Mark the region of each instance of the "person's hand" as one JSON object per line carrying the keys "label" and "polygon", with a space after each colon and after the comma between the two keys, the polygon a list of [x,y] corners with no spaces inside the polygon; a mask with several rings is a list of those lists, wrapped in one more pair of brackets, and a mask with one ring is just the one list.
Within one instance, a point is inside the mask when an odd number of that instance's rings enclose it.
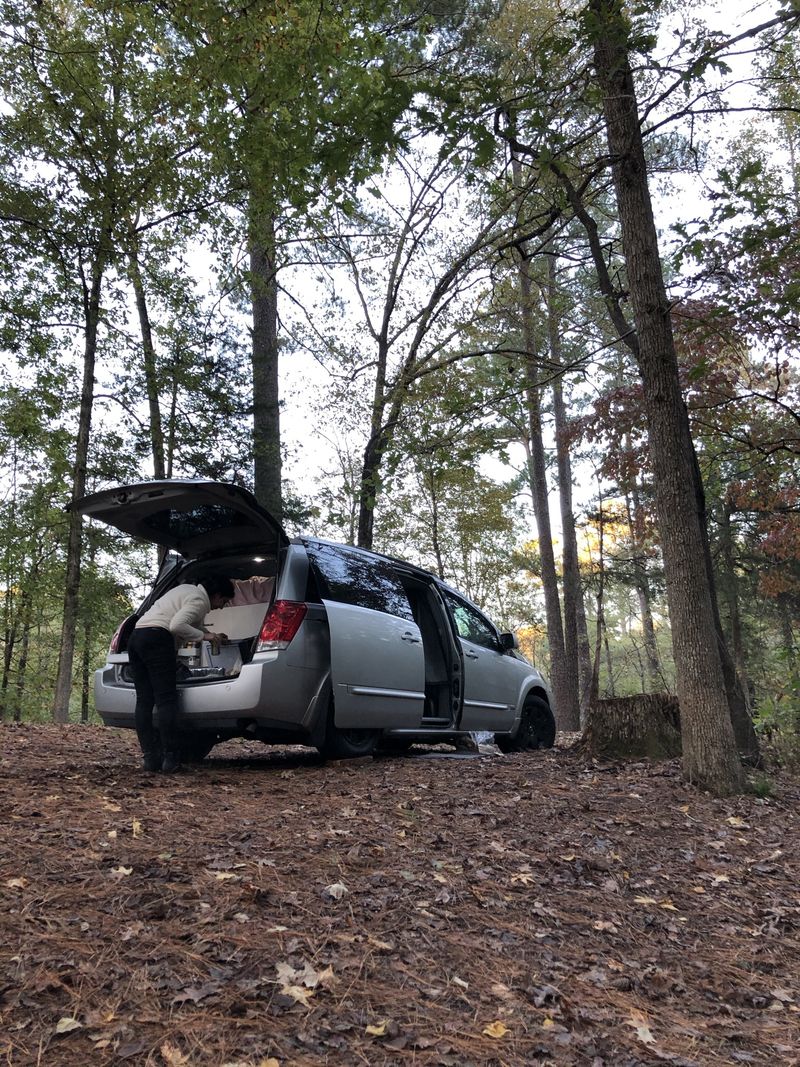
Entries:
{"label": "person's hand", "polygon": [[204,635],[204,640],[208,641],[211,646],[212,654],[218,654],[220,647],[228,641],[227,635],[213,632],[206,632]]}

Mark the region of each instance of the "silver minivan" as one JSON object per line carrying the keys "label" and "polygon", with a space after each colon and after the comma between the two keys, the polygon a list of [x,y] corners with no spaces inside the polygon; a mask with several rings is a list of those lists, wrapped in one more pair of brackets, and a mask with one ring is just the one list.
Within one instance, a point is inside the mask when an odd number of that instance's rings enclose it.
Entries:
{"label": "silver minivan", "polygon": [[200,581],[211,572],[233,578],[236,593],[229,605],[208,614],[205,627],[227,635],[229,641],[217,649],[204,642],[177,649],[181,723],[185,754],[200,759],[218,742],[239,736],[276,744],[304,743],[333,758],[363,756],[378,748],[400,750],[417,741],[452,742],[471,732],[490,731],[503,752],[553,746],[555,731],[551,694],[543,676],[518,653],[515,636],[500,631],[472,602],[428,572],[410,563],[312,536],[290,538],[248,491],[236,485],[204,480],[161,480],[116,487],[87,496],[72,506],[83,515],[160,546],[164,558],[150,595],[114,634],[106,664],[95,673],[95,707],[106,725],[134,728],[135,693],[125,648],[137,617],[174,584]]}

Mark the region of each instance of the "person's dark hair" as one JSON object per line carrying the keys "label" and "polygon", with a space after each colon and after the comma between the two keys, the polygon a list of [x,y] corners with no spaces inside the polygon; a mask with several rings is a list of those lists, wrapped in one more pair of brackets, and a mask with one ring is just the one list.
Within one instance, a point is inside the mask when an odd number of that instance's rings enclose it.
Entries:
{"label": "person's dark hair", "polygon": [[209,597],[216,594],[222,595],[227,599],[233,598],[235,590],[231,579],[224,575],[212,574],[203,578],[200,583],[204,588]]}

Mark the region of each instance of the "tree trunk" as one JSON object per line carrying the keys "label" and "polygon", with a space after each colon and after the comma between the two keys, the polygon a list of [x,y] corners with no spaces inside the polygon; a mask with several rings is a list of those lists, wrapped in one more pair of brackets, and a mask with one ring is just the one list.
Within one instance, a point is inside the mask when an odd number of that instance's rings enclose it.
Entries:
{"label": "tree trunk", "polygon": [[724,569],[722,584],[730,622],[731,645],[736,672],[745,695],[749,690],[749,682],[746,659],[742,635],[742,628],[738,592],[738,581],[735,570],[733,547],[733,537],[731,520],[732,510],[728,501],[724,501],[722,506],[720,524],[721,557]]}
{"label": "tree trunk", "polygon": [[[105,225],[102,230],[93,261],[90,285],[84,294],[85,340],[83,374],[72,490],[72,503],[85,496],[94,389],[94,375],[96,359],[102,283],[109,256],[109,226]],[[65,591],[60,648],[52,712],[54,721],[64,723],[68,721],[72,682],[72,673],[78,612],[82,535],[80,515],[74,509],[69,511],[69,524],[66,559]]]}
{"label": "tree trunk", "polygon": [[439,532],[439,517],[438,496],[436,486],[436,478],[434,470],[432,468],[429,473],[429,485],[431,501],[431,511],[432,527],[431,534],[433,551],[436,560],[437,574],[440,580],[444,580],[444,569]]}
{"label": "tree trunk", "polygon": [[[637,595],[644,642],[649,691],[658,691],[663,685],[661,665],[659,658],[651,605],[651,592],[649,580],[644,562],[644,544],[641,534],[643,526],[643,512],[635,473],[630,480],[630,496],[626,491],[625,500],[631,539],[635,588]],[[630,445],[628,441],[627,446],[630,452]]]}
{"label": "tree trunk", "polygon": [[526,354],[525,363],[526,397],[530,442],[529,473],[533,505],[538,535],[551,667],[551,674],[557,722],[559,730],[572,731],[579,729],[579,710],[576,673],[569,670],[566,658],[563,626],[550,520],[545,451],[543,441],[541,415],[541,397],[538,379],[538,361],[532,309],[532,290],[528,261],[523,259],[519,265],[520,303]]}
{"label": "tree trunk", "polygon": [[22,617],[22,633],[15,686],[13,713],[13,720],[17,722],[21,721],[26,678],[32,621],[31,596],[24,590],[21,600],[20,610]]}
{"label": "tree trunk", "polygon": [[156,359],[148,307],[138,256],[138,249],[134,239],[129,256],[129,274],[133,285],[140,325],[145,383],[148,402],[150,434],[154,475],[155,479],[164,479],[166,474],[164,436],[161,417]]}
{"label": "tree trunk", "polygon": [[[581,721],[585,717],[592,674],[591,654],[581,580],[572,496],[572,475],[569,442],[569,422],[563,396],[563,383],[561,375],[554,375],[552,383],[560,508],[563,546],[562,563],[563,570],[564,638],[567,669],[576,674],[579,698],[579,713]],[[557,308],[556,273],[556,257],[552,254],[549,258],[548,298],[548,328],[551,359],[554,366],[563,366]]]}
{"label": "tree trunk", "polygon": [[694,491],[693,449],[687,413],[682,397],[650,195],[635,89],[629,60],[628,25],[621,0],[589,0],[595,63],[600,85],[631,299],[639,345],[639,356],[665,570],[683,733],[683,769],[685,778],[719,795],[742,789],[742,771],[734,739],[714,621],[712,597]]}
{"label": "tree trunk", "polygon": [[282,518],[281,458],[279,390],[278,306],[277,262],[274,217],[269,209],[265,209],[251,197],[251,213],[249,241],[252,319],[253,423],[254,488],[257,501],[278,520]]}
{"label": "tree trunk", "polygon": [[382,464],[384,451],[389,442],[391,431],[383,424],[387,401],[385,394],[389,348],[385,322],[384,331],[378,338],[378,352],[370,428],[370,436],[365,448],[360,479],[358,507],[359,505],[357,545],[370,550],[373,544],[375,504],[380,490],[380,471]]}

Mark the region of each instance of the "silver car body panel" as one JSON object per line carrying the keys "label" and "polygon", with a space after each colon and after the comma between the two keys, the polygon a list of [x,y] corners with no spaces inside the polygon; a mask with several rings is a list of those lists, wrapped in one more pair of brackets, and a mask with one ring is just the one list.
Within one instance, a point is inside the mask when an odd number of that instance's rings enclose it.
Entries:
{"label": "silver car body panel", "polygon": [[336,726],[347,728],[410,728],[421,725],[425,698],[425,669],[421,634],[418,626],[412,621],[359,606],[323,600],[329,622],[331,668]]}
{"label": "silver car body panel", "polygon": [[[499,731],[509,731],[513,725],[522,690],[531,668],[504,653],[483,647],[465,639],[460,639],[464,661],[464,705],[461,722],[462,729],[470,731],[488,730]],[[494,724],[488,727],[487,720]]]}

